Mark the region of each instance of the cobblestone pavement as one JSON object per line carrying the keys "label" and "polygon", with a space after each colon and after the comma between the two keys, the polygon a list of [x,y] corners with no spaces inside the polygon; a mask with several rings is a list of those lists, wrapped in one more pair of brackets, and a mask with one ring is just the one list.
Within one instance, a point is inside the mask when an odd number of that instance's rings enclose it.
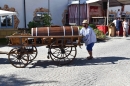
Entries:
{"label": "cobblestone pavement", "polygon": [[[0,54],[0,86],[130,86],[130,37],[125,38],[121,37],[111,37],[105,42],[100,42],[96,43],[93,49],[94,51],[93,50],[94,59],[92,60],[85,60],[88,55],[84,45],[83,45],[81,50],[78,46],[77,49],[77,55],[75,59],[71,64],[63,66],[58,66],[49,59],[47,59],[47,50],[45,46],[41,46],[37,47],[38,51],[38,55],[36,59],[30,64],[25,68],[16,68],[11,65],[8,61],[8,56],[5,54]],[[6,51],[8,52],[11,48],[12,47],[4,46],[0,46],[0,51]]]}

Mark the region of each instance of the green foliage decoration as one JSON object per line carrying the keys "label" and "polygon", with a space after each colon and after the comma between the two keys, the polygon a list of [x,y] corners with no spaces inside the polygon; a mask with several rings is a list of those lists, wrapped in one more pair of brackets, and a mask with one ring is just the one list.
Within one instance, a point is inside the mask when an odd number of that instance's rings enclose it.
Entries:
{"label": "green foliage decoration", "polygon": [[37,27],[41,24],[39,22],[31,21],[28,23],[28,28],[30,29],[36,27]]}
{"label": "green foliage decoration", "polygon": [[44,27],[45,26],[49,26],[53,23],[51,23],[52,18],[47,14],[44,14],[44,17],[41,17],[41,21]]}
{"label": "green foliage decoration", "polygon": [[94,29],[96,29],[96,25],[94,24],[89,24],[90,27]]}
{"label": "green foliage decoration", "polygon": [[40,21],[31,21],[28,23],[29,33],[31,30],[31,28],[40,27],[46,27],[51,25],[52,24],[51,21],[52,20],[51,16],[47,15],[49,14],[44,14],[44,16],[42,17],[40,17]]}
{"label": "green foliage decoration", "polygon": [[95,30],[94,28],[94,31],[96,35],[97,38],[99,39],[103,39],[103,41],[106,37],[106,35],[101,31],[96,28]]}

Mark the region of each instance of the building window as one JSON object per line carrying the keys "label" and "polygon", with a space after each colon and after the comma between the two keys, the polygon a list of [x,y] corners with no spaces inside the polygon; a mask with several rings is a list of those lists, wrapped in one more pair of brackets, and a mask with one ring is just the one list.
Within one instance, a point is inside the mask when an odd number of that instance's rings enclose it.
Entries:
{"label": "building window", "polygon": [[14,17],[11,15],[12,16],[9,15],[7,16],[0,16],[0,20],[1,24],[0,23],[0,28],[13,28],[14,25],[13,24],[14,21],[13,20]]}
{"label": "building window", "polygon": [[45,14],[48,14],[48,12],[37,12],[36,15],[42,17],[44,17]]}

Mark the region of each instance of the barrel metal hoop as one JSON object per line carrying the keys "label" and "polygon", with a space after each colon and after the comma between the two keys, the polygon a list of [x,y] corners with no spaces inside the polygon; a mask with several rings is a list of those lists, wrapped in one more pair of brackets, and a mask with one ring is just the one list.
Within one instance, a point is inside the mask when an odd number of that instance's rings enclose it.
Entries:
{"label": "barrel metal hoop", "polygon": [[33,27],[31,30],[32,35],[33,37]]}
{"label": "barrel metal hoop", "polygon": [[48,35],[49,37],[49,29],[51,28],[47,27]]}
{"label": "barrel metal hoop", "polygon": [[63,25],[64,37],[65,35],[65,27]]}
{"label": "barrel metal hoop", "polygon": [[73,27],[71,25],[72,37],[73,35]]}
{"label": "barrel metal hoop", "polygon": [[77,28],[78,26],[78,36],[80,34],[80,30],[78,25]]}
{"label": "barrel metal hoop", "polygon": [[36,37],[37,35],[37,26],[36,28]]}

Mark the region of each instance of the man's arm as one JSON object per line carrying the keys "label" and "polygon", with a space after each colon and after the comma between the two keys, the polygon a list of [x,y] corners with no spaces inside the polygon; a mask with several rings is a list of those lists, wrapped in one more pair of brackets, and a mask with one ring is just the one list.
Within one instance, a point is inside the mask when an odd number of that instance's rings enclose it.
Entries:
{"label": "man's arm", "polygon": [[83,36],[83,31],[82,28],[79,32],[79,34]]}

